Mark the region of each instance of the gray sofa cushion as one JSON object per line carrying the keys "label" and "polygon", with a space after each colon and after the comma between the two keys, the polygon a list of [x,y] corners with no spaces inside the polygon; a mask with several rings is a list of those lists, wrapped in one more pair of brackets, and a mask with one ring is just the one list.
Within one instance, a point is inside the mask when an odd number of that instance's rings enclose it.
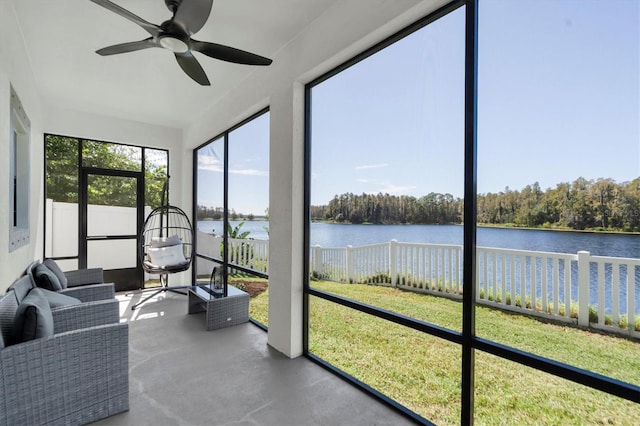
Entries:
{"label": "gray sofa cushion", "polygon": [[55,308],[60,307],[80,304],[81,300],[71,296],[57,292],[45,289],[40,289],[44,295],[48,302],[51,308]]}
{"label": "gray sofa cushion", "polygon": [[33,275],[35,282],[37,286],[42,288],[54,291],[58,291],[62,289],[62,286],[58,278],[55,273],[44,264],[39,264],[34,267],[33,271]]}
{"label": "gray sofa cushion", "polygon": [[60,268],[56,262],[52,259],[46,259],[43,263],[47,268],[55,274],[58,279],[60,283],[61,288],[63,289],[67,288],[67,278],[64,272]]}
{"label": "gray sofa cushion", "polygon": [[12,335],[13,333],[13,327],[16,311],[17,313],[18,303],[13,290],[9,290],[4,296],[0,297],[0,349],[7,346],[11,345],[13,341]]}
{"label": "gray sofa cushion", "polygon": [[11,284],[8,290],[13,290],[17,301],[19,304],[23,300],[34,286],[32,281],[28,275],[24,275]]}
{"label": "gray sofa cushion", "polygon": [[54,331],[53,319],[48,301],[40,289],[34,287],[19,305],[16,312],[13,326],[12,335],[14,343],[24,342],[44,337],[52,336]]}

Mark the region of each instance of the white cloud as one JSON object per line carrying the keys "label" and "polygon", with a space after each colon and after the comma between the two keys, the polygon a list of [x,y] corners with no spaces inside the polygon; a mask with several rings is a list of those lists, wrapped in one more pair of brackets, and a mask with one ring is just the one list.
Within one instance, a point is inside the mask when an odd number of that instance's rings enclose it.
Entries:
{"label": "white cloud", "polygon": [[214,156],[206,155],[198,155],[198,170],[202,170],[214,172],[223,172],[223,164],[219,159]]}
{"label": "white cloud", "polygon": [[230,174],[235,174],[249,176],[269,176],[269,174],[267,171],[263,171],[254,169],[237,169],[231,170],[230,168],[229,173]]}
{"label": "white cloud", "polygon": [[387,163],[382,163],[378,164],[366,165],[357,166],[356,165],[355,170],[362,170],[375,169],[388,167],[390,165]]}
{"label": "white cloud", "polygon": [[[217,172],[223,172],[223,163],[216,156],[206,155],[199,155],[198,160],[198,170],[204,171]],[[243,175],[248,176],[269,176],[268,171],[264,171],[250,168],[244,169],[230,169],[229,174]]]}
{"label": "white cloud", "polygon": [[416,186],[404,186],[396,185],[384,182],[378,182],[378,188],[374,190],[364,191],[369,194],[378,194],[378,193],[394,195],[405,195],[409,194],[417,188]]}
{"label": "white cloud", "polygon": [[401,186],[390,184],[384,184],[378,192],[387,193],[394,195],[405,195],[409,193],[417,188],[416,186]]}

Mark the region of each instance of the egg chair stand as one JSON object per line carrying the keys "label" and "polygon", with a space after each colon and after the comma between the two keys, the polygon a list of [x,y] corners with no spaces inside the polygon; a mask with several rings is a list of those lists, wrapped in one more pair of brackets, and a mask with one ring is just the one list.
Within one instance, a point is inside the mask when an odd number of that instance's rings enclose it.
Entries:
{"label": "egg chair stand", "polygon": [[158,274],[160,278],[160,287],[149,289],[152,293],[132,306],[132,311],[148,300],[160,293],[168,291],[184,295],[188,293],[179,290],[189,289],[192,285],[168,286],[168,275],[188,270],[192,263],[192,252],[194,233],[191,223],[184,211],[177,207],[165,203],[165,196],[168,192],[168,177],[164,185],[161,206],[153,210],[146,219],[139,237],[140,257],[142,267],[145,272],[151,274]]}

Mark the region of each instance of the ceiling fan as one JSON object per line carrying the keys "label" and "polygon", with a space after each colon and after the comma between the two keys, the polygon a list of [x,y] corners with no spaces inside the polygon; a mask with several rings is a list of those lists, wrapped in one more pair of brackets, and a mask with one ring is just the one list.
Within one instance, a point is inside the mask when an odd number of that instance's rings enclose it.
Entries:
{"label": "ceiling fan", "polygon": [[108,0],[90,0],[93,2],[137,24],[152,36],[147,39],[113,45],[97,50],[96,53],[103,56],[129,52],[156,47],[164,48],[172,51],[179,65],[186,74],[199,84],[208,86],[210,83],[202,67],[191,52],[196,51],[212,58],[235,63],[249,65],[270,65],[272,60],[255,54],[231,47],[213,43],[196,40],[190,37],[202,28],[209,17],[212,7],[213,0],[164,0],[166,5],[173,14],[172,18],[158,25],[148,22],[118,5]]}

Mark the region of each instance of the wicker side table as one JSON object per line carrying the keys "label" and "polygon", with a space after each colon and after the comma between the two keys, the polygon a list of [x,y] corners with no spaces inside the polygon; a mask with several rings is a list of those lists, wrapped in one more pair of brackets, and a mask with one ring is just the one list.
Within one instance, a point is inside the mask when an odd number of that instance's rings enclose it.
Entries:
{"label": "wicker side table", "polygon": [[206,286],[195,286],[188,289],[188,313],[191,314],[202,312],[206,312],[206,329],[209,331],[248,322],[249,316],[249,294],[232,286],[228,286],[227,293],[228,297],[217,297],[207,290]]}

